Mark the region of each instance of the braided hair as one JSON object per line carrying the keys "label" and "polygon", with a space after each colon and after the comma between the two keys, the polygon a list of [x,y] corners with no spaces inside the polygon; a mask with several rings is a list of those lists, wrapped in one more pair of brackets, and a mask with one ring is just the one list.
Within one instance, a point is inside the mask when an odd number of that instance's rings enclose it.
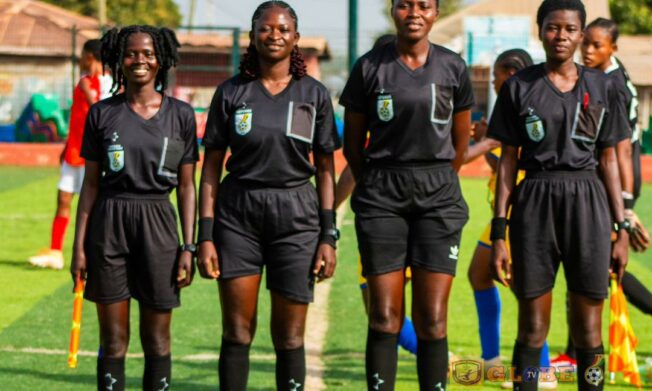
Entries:
{"label": "braided hair", "polygon": [[[249,79],[257,79],[260,75],[260,69],[257,50],[253,41],[251,41],[239,65],[239,70],[241,75]],[[295,30],[298,30],[298,17],[295,11],[289,4],[284,1],[278,0],[269,0],[260,4],[255,11],[252,17],[252,31],[255,31],[256,22],[260,19],[264,12],[270,8],[277,7],[287,10],[290,16],[293,20],[295,24]],[[295,79],[299,79],[306,75],[306,67],[303,55],[296,44],[291,52],[290,65],[290,73]]]}
{"label": "braided hair", "polygon": [[531,57],[528,52],[522,49],[510,49],[500,54],[497,58],[495,62],[495,66],[508,70],[512,70],[516,72],[533,65],[533,61]]}
{"label": "braided hair", "polygon": [[577,11],[581,22],[581,30],[586,26],[586,11],[584,5],[581,0],[544,0],[539,7],[537,14],[537,22],[540,32],[543,27],[543,21],[549,14],[555,11],[564,10]]}
{"label": "braided hair", "polygon": [[[435,0],[435,5],[437,10],[439,10],[439,6],[440,0]],[[390,7],[394,7],[393,6],[395,2],[395,0],[390,0]]]}
{"label": "braided hair", "polygon": [[122,69],[122,65],[127,45],[128,39],[131,35],[139,33],[145,33],[151,36],[154,46],[156,59],[160,67],[155,79],[155,87],[166,90],[168,81],[168,72],[172,67],[176,66],[179,60],[178,49],[180,45],[174,32],[166,27],[158,28],[147,25],[131,25],[121,29],[113,28],[106,32],[101,39],[102,44],[101,55],[103,64],[110,69],[113,79],[113,83],[111,90],[115,95],[122,87],[126,87],[126,81]]}
{"label": "braided hair", "polygon": [[586,30],[594,28],[601,28],[605,30],[609,35],[611,39],[612,44],[616,44],[618,40],[619,36],[619,29],[617,23],[612,20],[599,17],[587,25]]}

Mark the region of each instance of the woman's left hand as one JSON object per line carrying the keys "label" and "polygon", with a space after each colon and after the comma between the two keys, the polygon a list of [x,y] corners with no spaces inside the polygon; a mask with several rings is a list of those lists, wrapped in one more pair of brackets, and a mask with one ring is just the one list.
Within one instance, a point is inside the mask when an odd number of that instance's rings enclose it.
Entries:
{"label": "woman's left hand", "polygon": [[319,282],[332,277],[335,271],[336,265],[336,250],[330,245],[325,243],[321,243],[318,247],[313,269],[313,273],[317,280]]}
{"label": "woman's left hand", "polygon": [[178,257],[177,280],[177,284],[178,288],[182,288],[186,287],[190,285],[193,279],[195,270],[193,262],[193,254],[189,251],[181,251]]}
{"label": "woman's left hand", "polygon": [[616,273],[618,280],[619,285],[622,280],[628,260],[629,235],[624,230],[620,230],[617,241],[613,244],[612,253],[612,260],[610,268],[610,273]]}

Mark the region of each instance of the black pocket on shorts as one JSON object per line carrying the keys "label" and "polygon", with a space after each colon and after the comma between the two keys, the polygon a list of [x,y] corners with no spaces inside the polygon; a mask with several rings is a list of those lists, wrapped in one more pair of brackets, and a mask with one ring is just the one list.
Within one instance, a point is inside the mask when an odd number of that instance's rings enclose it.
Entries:
{"label": "black pocket on shorts", "polygon": [[286,133],[287,136],[312,144],[314,135],[316,112],[315,108],[312,104],[293,102],[291,101],[289,105],[287,126]]}
{"label": "black pocket on shorts", "polygon": [[444,124],[448,124],[452,116],[453,108],[453,87],[449,86],[437,85],[432,82],[431,87],[432,102],[431,117],[431,121],[435,123]]}
{"label": "black pocket on shorts", "polygon": [[572,132],[571,137],[573,139],[591,143],[595,143],[598,137],[605,113],[605,109],[603,106],[590,104],[585,108],[581,107],[580,103],[578,103],[576,112],[575,125]]}
{"label": "black pocket on shorts", "polygon": [[180,163],[184,153],[184,149],[185,145],[183,141],[170,139],[166,137],[164,140],[160,164],[158,174],[165,176],[171,176],[175,177]]}

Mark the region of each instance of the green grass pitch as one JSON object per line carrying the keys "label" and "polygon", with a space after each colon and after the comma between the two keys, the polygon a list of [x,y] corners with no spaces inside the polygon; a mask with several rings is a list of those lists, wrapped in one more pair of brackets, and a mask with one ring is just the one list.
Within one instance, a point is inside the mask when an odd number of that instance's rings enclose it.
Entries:
{"label": "green grass pitch", "polygon": [[[58,170],[3,167],[0,171],[0,323],[0,390],[66,390],[95,389],[95,355],[98,345],[98,329],[93,303],[85,302],[83,320],[79,368],[72,370],[65,367],[72,301],[72,284],[68,272],[34,269],[25,261],[30,255],[49,244],[49,232],[54,211]],[[357,252],[352,214],[348,212],[344,218],[338,256],[338,269],[332,286],[328,308],[329,325],[322,357],[325,364],[324,382],[330,390],[364,390],[364,354],[366,323],[357,281]],[[219,307],[216,284],[197,277],[192,286],[183,291],[181,308],[173,314],[173,385],[175,390],[213,390],[217,388],[217,357],[221,334]],[[450,301],[449,318],[449,347],[452,352],[464,358],[477,358],[480,354],[477,320],[471,289],[465,275],[477,239],[490,218],[485,180],[462,179],[464,194],[470,207],[471,219],[465,229],[458,271]],[[274,390],[274,353],[269,333],[269,299],[266,290],[261,289],[258,332],[253,346],[249,390]],[[564,299],[565,285],[562,273],[555,289],[552,325],[549,340],[552,355],[563,349],[566,338]],[[143,363],[138,337],[138,303],[132,303],[132,338],[127,365],[128,386],[130,390],[139,390]],[[516,332],[516,302],[509,290],[501,289],[503,304],[501,352],[508,363]],[[652,321],[630,305],[632,323],[640,341],[638,350],[639,364],[652,357]],[[418,390],[414,356],[400,351],[397,390]],[[652,288],[652,252],[644,255],[632,254],[629,270]],[[642,219],[652,226],[652,185],[645,185],[642,199],[637,208]],[[71,222],[66,239],[65,255],[69,258],[74,223]],[[607,385],[607,390],[631,389],[619,380],[618,386]],[[499,389],[499,384],[486,384],[478,389]],[[608,313],[605,309],[604,333],[606,346]],[[575,390],[575,385],[560,385],[559,390]],[[451,391],[469,388],[451,383]],[[652,373],[648,373],[648,384],[652,389]]]}

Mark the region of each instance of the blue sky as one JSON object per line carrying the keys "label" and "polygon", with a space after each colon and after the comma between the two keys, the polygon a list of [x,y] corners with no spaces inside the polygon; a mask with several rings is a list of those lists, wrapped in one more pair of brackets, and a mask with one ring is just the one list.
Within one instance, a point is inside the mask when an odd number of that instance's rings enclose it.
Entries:
{"label": "blue sky", "polygon": [[[327,38],[333,51],[337,53],[345,53],[347,48],[348,10],[348,0],[286,0],[296,11],[299,17],[299,29],[302,34],[308,36],[323,36]],[[250,30],[250,19],[253,11],[263,0],[196,0],[197,4],[194,19],[194,25],[218,25],[239,27],[246,31]],[[359,8],[359,51],[363,52],[369,49],[377,36],[389,28],[387,19],[384,15],[389,0],[358,0]],[[184,17],[183,24],[187,24],[190,5],[190,0],[174,0],[179,6]],[[476,0],[464,0],[468,3]]]}

